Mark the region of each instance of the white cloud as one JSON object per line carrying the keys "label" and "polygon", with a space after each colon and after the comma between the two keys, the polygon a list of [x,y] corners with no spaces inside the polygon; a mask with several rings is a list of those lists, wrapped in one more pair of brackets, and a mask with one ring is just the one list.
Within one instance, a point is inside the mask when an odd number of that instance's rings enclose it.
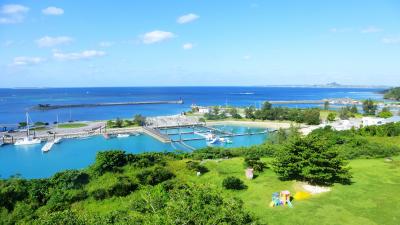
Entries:
{"label": "white cloud", "polygon": [[386,44],[400,44],[400,36],[396,36],[398,37],[388,37],[382,38],[382,42]]}
{"label": "white cloud", "polygon": [[60,60],[73,60],[88,59],[96,57],[100,57],[105,55],[106,53],[102,51],[92,50],[84,50],[86,51],[78,52],[66,53],[54,52],[53,55],[54,58]]}
{"label": "white cloud", "polygon": [[354,29],[350,28],[332,28],[331,27],[330,32],[335,33],[339,33],[350,32]]}
{"label": "white cloud", "polygon": [[38,64],[45,61],[45,59],[40,57],[35,57],[19,56],[21,57],[16,57],[13,59],[13,63],[10,65],[16,66],[20,66],[31,65]]}
{"label": "white cloud", "polygon": [[64,44],[66,44],[72,42],[73,40],[71,37],[65,36],[52,37],[48,36],[45,36],[35,41],[39,47],[53,47],[57,45]]}
{"label": "white cloud", "polygon": [[1,13],[4,14],[16,14],[25,13],[29,11],[29,8],[22,5],[14,4],[9,4],[7,5],[3,5],[2,8]]}
{"label": "white cloud", "polygon": [[99,43],[99,46],[102,47],[110,47],[114,45],[116,43],[107,41],[103,41]]}
{"label": "white cloud", "polygon": [[361,33],[375,33],[383,31],[383,29],[373,26],[368,26],[370,27],[367,27],[361,30]]}
{"label": "white cloud", "polygon": [[19,23],[23,21],[25,17],[25,15],[29,10],[29,8],[22,5],[14,4],[8,4],[2,6],[0,12],[1,15],[0,20],[0,24],[10,24]]}
{"label": "white cloud", "polygon": [[146,33],[142,37],[142,42],[145,44],[151,44],[164,41],[172,38],[176,36],[173,33],[164,31],[157,30]]}
{"label": "white cloud", "polygon": [[46,15],[60,15],[64,14],[64,10],[62,8],[58,8],[53,6],[49,6],[51,7],[48,7],[42,10],[42,13]]}
{"label": "white cloud", "polygon": [[189,50],[193,48],[193,44],[191,43],[187,43],[183,44],[182,48],[185,50]]}
{"label": "white cloud", "polygon": [[180,17],[177,19],[177,23],[182,24],[188,23],[193,21],[199,18],[199,16],[195,14],[191,13],[190,14],[184,15]]}

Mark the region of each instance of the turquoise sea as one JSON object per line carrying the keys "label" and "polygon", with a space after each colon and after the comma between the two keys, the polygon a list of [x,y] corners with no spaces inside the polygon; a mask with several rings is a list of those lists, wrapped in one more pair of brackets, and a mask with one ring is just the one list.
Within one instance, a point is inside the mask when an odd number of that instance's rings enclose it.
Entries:
{"label": "turquoise sea", "polygon": [[[24,178],[37,178],[48,177],[59,171],[67,169],[78,169],[86,167],[94,161],[96,152],[107,150],[124,150],[131,153],[174,151],[192,151],[178,142],[167,144],[163,143],[145,134],[138,136],[132,136],[125,138],[117,138],[105,139],[101,135],[83,139],[64,139],[60,144],[54,145],[50,152],[46,153],[42,153],[41,149],[44,143],[35,145],[23,146],[5,145],[0,148],[0,174],[2,178],[6,178],[12,175],[20,174]],[[260,135],[240,136],[229,138],[234,142],[231,144],[217,144],[213,146],[232,147],[248,146],[263,143],[268,134],[258,134]],[[233,126],[220,126],[218,127],[234,133],[257,132],[263,131],[265,129]],[[185,141],[186,144],[195,148],[207,147],[206,140],[197,140],[195,141]],[[184,135],[183,139],[195,137],[197,135]],[[175,132],[171,130],[170,133]]]}
{"label": "turquoise sea", "polygon": [[[379,93],[383,89],[359,88],[303,88],[273,87],[142,87],[132,88],[52,88],[30,89],[0,89],[0,127],[13,126],[18,122],[23,121],[25,112],[29,112],[32,121],[53,122],[58,115],[60,121],[77,120],[91,120],[121,118],[130,118],[134,115],[139,113],[146,116],[169,115],[180,113],[189,110],[191,104],[204,105],[223,105],[227,104],[237,106],[259,105],[266,100],[317,100],[325,98],[340,98],[347,97],[357,99],[371,98],[380,100],[383,96]],[[26,178],[35,178],[48,177],[59,171],[67,169],[77,169],[86,167],[94,161],[96,152],[105,150],[118,149],[133,153],[171,151],[179,150],[190,151],[192,150],[176,142],[172,144],[164,144],[146,135],[124,138],[114,138],[107,140],[101,136],[97,136],[86,139],[74,139],[64,140],[61,144],[55,145],[49,153],[41,153],[41,147],[45,144],[21,147],[6,145],[0,147],[0,177],[4,178],[18,174]],[[32,107],[38,104],[69,104],[137,101],[177,100],[182,98],[185,103],[177,105],[145,105],[106,107],[63,109],[45,111],[32,110]],[[263,143],[267,137],[267,133],[256,135],[232,137],[233,143],[222,145],[222,147],[231,147],[248,146]],[[220,127],[234,133],[259,132],[264,129],[245,127],[224,126]],[[184,142],[193,148],[201,148],[208,145],[204,140],[197,140]],[[174,139],[199,137],[195,134],[185,134],[181,136],[177,135],[170,137]],[[286,105],[290,107],[321,107],[318,105]],[[170,134],[178,131],[169,130]]]}

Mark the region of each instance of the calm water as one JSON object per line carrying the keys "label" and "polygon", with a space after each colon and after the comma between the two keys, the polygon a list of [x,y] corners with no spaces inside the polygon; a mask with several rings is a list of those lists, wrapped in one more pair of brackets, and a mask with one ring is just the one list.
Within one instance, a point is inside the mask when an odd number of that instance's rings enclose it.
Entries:
{"label": "calm water", "polygon": [[[77,169],[86,167],[94,162],[95,156],[98,151],[114,149],[123,150],[133,153],[152,152],[173,151],[177,150],[190,151],[190,150],[178,143],[170,144],[164,144],[146,135],[134,136],[124,138],[113,138],[106,140],[101,136],[97,136],[86,139],[68,139],[53,147],[51,151],[47,153],[42,153],[41,148],[44,144],[25,146],[19,146],[7,145],[0,147],[0,174],[2,178],[6,178],[12,175],[19,174],[26,178],[37,178],[48,177],[59,171],[67,169]],[[235,137],[231,138],[232,144],[219,145],[217,146],[230,147],[248,146],[262,143],[266,139],[266,134],[246,136]],[[217,126],[221,129],[236,133],[251,132],[259,132],[265,130],[258,128],[252,128],[232,126]],[[197,148],[207,147],[207,143],[203,140],[197,141],[187,141],[186,143],[191,146]],[[187,138],[194,136],[188,135]]]}
{"label": "calm water", "polygon": [[[58,114],[60,121],[77,120],[88,120],[111,119],[118,117],[125,118],[130,118],[135,114],[142,114],[146,116],[178,114],[189,109],[191,104],[206,105],[224,105],[226,104],[238,106],[260,105],[261,102],[267,100],[316,100],[326,98],[337,98],[348,97],[356,99],[363,99],[368,98],[381,99],[382,95],[376,93],[382,89],[350,88],[299,88],[277,87],[132,87],[128,88],[62,88],[40,89],[0,89],[0,124],[15,124],[24,120],[26,111],[30,112],[31,119],[34,121],[55,122]],[[118,102],[134,101],[177,100],[181,98],[186,102],[181,105],[147,105],[127,106],[84,108],[62,109],[47,111],[32,111],[31,107],[41,104],[64,104]],[[289,105],[292,107],[310,107],[310,105]]]}
{"label": "calm water", "polygon": [[[363,99],[367,98],[382,99],[381,95],[376,93],[382,89],[341,88],[294,88],[272,87],[157,87],[139,88],[134,88],[63,88],[41,89],[0,89],[0,126],[12,126],[25,119],[24,112],[29,111],[32,121],[54,122],[59,115],[60,122],[71,120],[92,120],[120,118],[129,118],[136,114],[142,114],[146,116],[165,115],[177,114],[189,110],[191,104],[204,105],[223,105],[227,104],[238,106],[260,105],[263,100],[316,100],[326,98],[337,98],[348,97],[356,99]],[[139,153],[149,151],[170,151],[179,150],[190,151],[186,147],[178,143],[170,144],[164,144],[146,135],[141,136],[106,140],[99,136],[84,140],[72,139],[63,141],[60,145],[55,145],[49,153],[44,154],[40,151],[43,144],[25,147],[18,147],[11,145],[0,147],[0,175],[5,178],[18,173],[27,178],[49,177],[56,172],[66,169],[77,169],[86,167],[94,161],[96,152],[104,150],[119,149],[134,153]],[[35,111],[30,108],[39,104],[65,104],[140,101],[177,100],[182,98],[186,103],[179,105],[147,105],[86,108],[62,109],[47,111]],[[232,144],[221,145],[225,147],[249,146],[262,143],[266,137],[265,133],[258,135],[234,137]],[[263,129],[227,126],[220,126],[219,128],[235,133],[252,132],[259,132]],[[205,140],[186,141],[189,146],[196,148],[206,147]],[[183,134],[182,139],[200,137],[196,134]],[[292,107],[308,107],[316,105],[288,105]],[[182,137],[175,135],[170,137],[176,140]],[[170,130],[170,134],[178,131]]]}

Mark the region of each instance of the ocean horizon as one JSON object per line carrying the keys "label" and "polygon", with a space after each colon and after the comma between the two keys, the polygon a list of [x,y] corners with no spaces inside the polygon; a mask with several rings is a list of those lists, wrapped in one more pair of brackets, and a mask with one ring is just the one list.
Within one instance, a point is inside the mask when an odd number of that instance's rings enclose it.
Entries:
{"label": "ocean horizon", "polygon": [[[317,100],[332,98],[350,98],[359,100],[369,98],[377,100],[383,100],[381,92],[383,88],[317,87],[273,87],[251,86],[217,86],[167,87],[113,87],[61,88],[0,88],[0,124],[16,124],[24,120],[25,115],[28,111],[33,122],[39,121],[53,123],[58,116],[60,122],[90,120],[105,120],[118,118],[131,118],[136,114],[141,114],[145,116],[158,116],[179,114],[190,109],[191,104],[204,106],[221,105],[229,105],[243,107],[253,105],[258,108],[264,101]],[[136,101],[170,101],[183,99],[184,104],[166,104],[94,107],[70,108],[51,110],[37,110],[33,108],[39,104],[77,104],[106,103]],[[320,106],[313,104],[291,104],[282,106],[303,108]]]}

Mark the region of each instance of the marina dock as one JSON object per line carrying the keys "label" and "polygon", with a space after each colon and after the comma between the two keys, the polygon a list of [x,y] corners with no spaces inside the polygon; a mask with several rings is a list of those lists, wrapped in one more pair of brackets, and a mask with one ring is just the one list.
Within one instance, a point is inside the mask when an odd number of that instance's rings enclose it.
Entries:
{"label": "marina dock", "polygon": [[174,100],[172,101],[149,101],[129,102],[124,102],[104,103],[93,103],[73,104],[62,104],[58,105],[44,104],[40,104],[36,106],[33,107],[33,109],[40,110],[51,110],[65,108],[74,108],[93,107],[114,106],[138,105],[155,104],[182,104],[185,102],[182,100]]}
{"label": "marina dock", "polygon": [[161,133],[156,129],[149,127],[143,127],[143,132],[156,139],[164,143],[170,143],[171,141],[171,140],[168,135]]}

